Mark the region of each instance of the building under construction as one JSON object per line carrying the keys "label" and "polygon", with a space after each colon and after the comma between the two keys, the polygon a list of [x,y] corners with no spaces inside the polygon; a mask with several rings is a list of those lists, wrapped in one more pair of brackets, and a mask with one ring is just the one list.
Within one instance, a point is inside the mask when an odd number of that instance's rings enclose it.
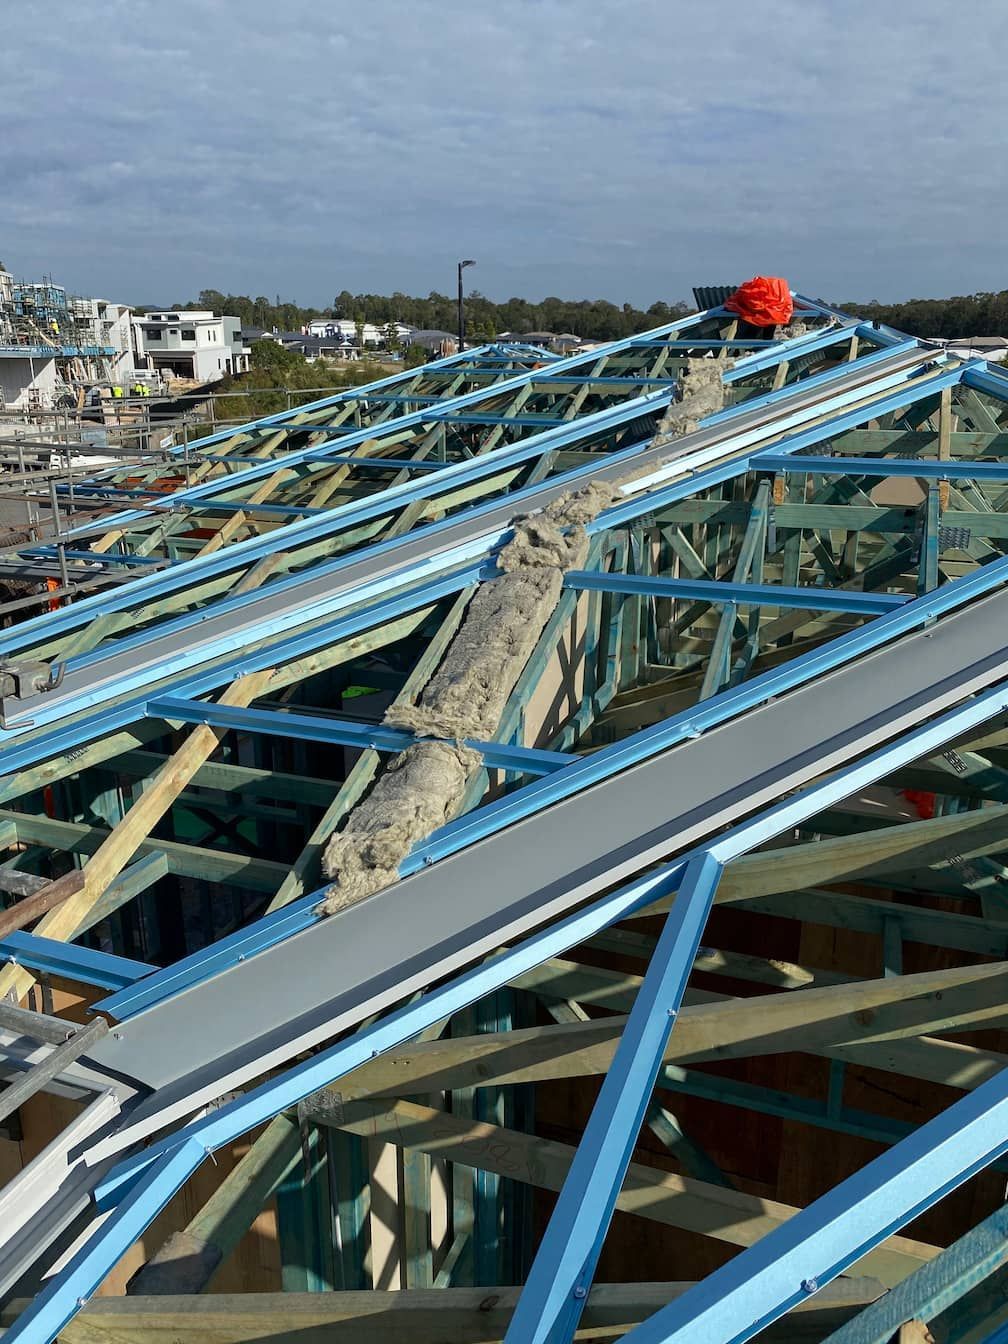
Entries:
{"label": "building under construction", "polygon": [[49,279],[39,282],[18,282],[0,265],[0,411],[38,412],[52,409],[77,407],[83,400],[78,391],[93,383],[114,383],[126,380],[133,366],[130,308],[96,299],[74,297]]}
{"label": "building under construction", "polygon": [[566,358],[522,343],[484,346],[206,438],[157,463],[105,467],[74,483],[74,525],[47,539],[9,542],[0,569],[47,598],[0,632],[0,1041],[0,1286],[10,1344],[315,1344],[566,1344],[573,1339],[718,1344],[747,1340],[968,1344],[1008,1338],[1008,634],[1008,374],[797,295],[789,324],[755,326],[725,306],[726,289],[686,320]]}

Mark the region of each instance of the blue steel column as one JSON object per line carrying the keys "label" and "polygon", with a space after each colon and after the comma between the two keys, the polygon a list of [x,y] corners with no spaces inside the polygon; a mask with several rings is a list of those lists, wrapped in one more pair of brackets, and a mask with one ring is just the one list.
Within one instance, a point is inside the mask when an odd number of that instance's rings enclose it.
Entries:
{"label": "blue steel column", "polygon": [[505,1338],[505,1344],[568,1344],[573,1339],[665,1050],[723,868],[711,854],[702,851],[688,863],[686,871],[566,1179]]}

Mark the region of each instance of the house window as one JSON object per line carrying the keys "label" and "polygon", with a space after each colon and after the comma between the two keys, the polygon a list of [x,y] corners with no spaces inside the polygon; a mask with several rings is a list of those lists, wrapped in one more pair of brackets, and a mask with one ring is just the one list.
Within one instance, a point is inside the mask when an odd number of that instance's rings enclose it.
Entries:
{"label": "house window", "polygon": [[189,341],[194,342],[196,338],[195,333],[195,329],[189,328],[183,328],[181,331],[181,339],[184,341]]}
{"label": "house window", "polygon": [[160,341],[162,338],[162,330],[157,328],[146,328],[145,334],[147,341]]}

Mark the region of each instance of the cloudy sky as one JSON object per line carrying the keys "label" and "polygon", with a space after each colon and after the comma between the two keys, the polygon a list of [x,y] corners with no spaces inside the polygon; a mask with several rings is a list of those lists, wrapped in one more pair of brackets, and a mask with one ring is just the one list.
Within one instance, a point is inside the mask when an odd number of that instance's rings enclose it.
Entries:
{"label": "cloudy sky", "polygon": [[799,289],[838,300],[938,295],[1007,287],[1008,179],[1004,166],[1008,4],[999,0],[619,0],[341,0],[45,0],[4,7],[0,52],[0,259],[18,276],[50,273],[74,290],[132,302],[177,302],[207,287],[323,304],[340,291],[449,291],[457,257],[475,257],[472,283],[492,297],[603,297],[640,304],[685,297],[693,283],[732,283],[756,272],[786,275]]}

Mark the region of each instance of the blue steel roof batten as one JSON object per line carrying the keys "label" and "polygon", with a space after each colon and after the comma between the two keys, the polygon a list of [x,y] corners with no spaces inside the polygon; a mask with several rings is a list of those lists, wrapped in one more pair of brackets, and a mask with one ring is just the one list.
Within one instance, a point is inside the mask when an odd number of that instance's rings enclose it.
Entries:
{"label": "blue steel roof batten", "polygon": [[[451,399],[451,405],[459,410],[519,389],[533,381],[549,381],[564,374],[573,373],[582,365],[592,365],[599,360],[630,348],[633,338],[625,338],[599,347],[587,354],[582,352],[556,361],[545,368],[525,370],[488,387],[480,388]],[[241,478],[241,483],[253,482],[277,470],[277,460],[271,459],[235,475],[232,479]],[[426,411],[421,410],[381,424],[382,432],[423,424],[428,417]],[[670,334],[706,320],[709,314],[699,313],[655,330],[656,334]],[[114,516],[102,521],[110,527],[124,526],[146,516],[141,510]],[[182,500],[192,497],[198,498],[217,486],[218,482],[208,482],[175,493],[175,497]],[[363,442],[374,436],[374,427],[365,427],[337,440],[341,447],[350,441]],[[285,468],[311,459],[311,448],[284,454],[282,461]],[[191,451],[200,445],[218,441],[239,431],[234,430],[196,441],[189,445]],[[251,422],[245,429],[271,424],[274,417],[268,417],[263,421]],[[310,406],[298,408],[299,413],[314,408]]]}
{"label": "blue steel roof batten", "polygon": [[[331,511],[322,519],[310,518],[236,547],[226,548],[168,572],[136,581],[127,592],[97,595],[43,618],[46,638],[59,630],[76,628],[93,615],[125,608],[135,602],[193,583],[193,568],[198,566],[204,576],[234,568],[282,546],[288,547],[384,513],[386,503],[394,499],[401,502],[427,494],[423,482],[408,482],[365,501]],[[610,416],[619,423],[656,402],[653,393],[572,424],[568,429],[547,431],[503,452],[449,468],[437,478],[437,487],[455,484],[455,476],[464,474],[466,480],[493,473],[512,462],[536,456],[554,446],[581,437],[577,426],[609,424]],[[26,622],[0,638],[0,651],[9,653],[35,642],[36,631],[43,627],[37,622]],[[731,417],[749,408],[747,403],[710,416],[704,424],[710,427],[730,423]],[[230,610],[255,602],[255,592],[236,598],[224,598],[215,610]],[[629,459],[646,446],[646,442],[607,456],[607,465]],[[594,463],[554,478],[574,482],[598,469]],[[906,369],[881,377],[877,387],[884,388],[907,378]],[[299,575],[272,583],[270,592],[277,593],[300,582]],[[449,520],[410,532],[411,537],[449,526]],[[857,395],[857,391],[823,404],[822,412]],[[402,538],[370,547],[370,555],[385,547],[405,544]],[[787,397],[793,389],[783,389],[760,401]],[[492,507],[492,502],[468,509],[468,517]],[[352,562],[353,557],[343,557],[329,563],[333,567]],[[718,480],[735,474],[729,463]],[[803,392],[811,389],[818,381],[813,379],[803,385]],[[175,617],[179,630],[190,617]],[[127,642],[119,639],[115,647],[122,649]],[[696,479],[693,488],[700,488],[701,480]],[[789,445],[777,444],[777,452]],[[665,396],[655,404],[664,404]]]}
{"label": "blue steel roof batten", "polygon": [[[657,490],[647,489],[655,475],[665,475],[665,468],[633,483],[634,494],[627,503],[608,510],[586,529],[591,535],[609,525],[625,521],[668,501],[701,488],[708,480],[712,483],[735,476],[746,470],[750,456],[735,457],[724,467],[697,473],[675,486]],[[956,369],[934,377],[907,384],[897,393],[872,403],[870,412],[863,406],[857,411],[820,424],[814,430],[793,436],[777,445],[777,451],[795,451],[836,431],[837,426],[845,428],[860,422],[869,413],[876,414],[891,403],[902,406],[929,395],[936,389],[957,382],[960,370]],[[439,563],[464,563],[488,552],[500,537],[495,533],[479,541],[440,554]],[[34,725],[55,721],[69,713],[65,700],[52,706],[42,703],[32,710]],[[206,614],[198,611],[178,618],[157,633],[180,632],[202,622]],[[726,444],[700,451],[690,459],[729,451],[733,444],[751,440],[759,431],[749,430]],[[229,612],[255,603],[258,594],[253,592],[226,601],[215,609]],[[594,463],[554,479],[572,483],[581,478],[589,478],[599,470]],[[109,653],[119,655],[146,640],[147,636],[143,634],[117,641]],[[74,702],[82,709],[101,700],[103,692],[96,688],[81,692]],[[80,668],[98,663],[105,655],[103,649],[70,661],[69,666]],[[354,562],[355,556],[348,556],[311,571],[315,578]],[[138,667],[131,671],[122,689],[126,691],[143,683],[146,679],[143,669]],[[834,402],[844,403],[865,390],[860,388],[839,395],[817,409],[825,415]],[[405,544],[407,538],[398,538],[369,548],[372,556]],[[272,586],[270,592],[277,594],[303,581],[303,576],[295,575]],[[450,518],[410,535],[415,539],[423,533],[434,533],[452,526],[455,520]],[[375,596],[394,585],[397,579],[394,575],[370,585]],[[500,506],[495,500],[469,511],[467,515],[473,519]],[[527,487],[508,498],[513,505],[519,505],[523,495],[533,496],[539,487]],[[262,628],[260,638],[279,628],[276,617]],[[191,650],[175,659],[179,666],[191,665]],[[217,645],[212,642],[202,650],[206,659],[212,658]],[[686,464],[681,459],[668,469],[683,471]],[[296,611],[287,617],[288,624],[296,623],[300,613]],[[882,386],[888,386],[895,374],[882,379]],[[230,636],[223,641],[222,650],[231,647]],[[330,605],[339,605],[339,594],[333,597]],[[190,684],[186,689],[189,694],[197,694]],[[625,451],[632,456],[637,450],[632,448]]]}
{"label": "blue steel roof batten", "polygon": [[831,476],[910,477],[937,480],[988,480],[999,481],[1008,480],[1008,462],[960,461],[952,459],[864,458],[851,457],[813,458],[795,457],[783,458],[773,452],[753,458],[753,468],[783,473]]}
{"label": "blue steel roof batten", "polygon": [[[312,716],[294,712],[241,708],[166,695],[150,701],[146,708],[148,716],[175,722],[209,724],[242,732],[259,733],[301,740],[346,745],[397,754],[422,740],[411,732],[376,724],[359,723],[337,717]],[[537,775],[550,773],[576,758],[567,753],[522,747],[511,744],[464,738],[462,744],[480,753],[488,767],[513,772]]]}
{"label": "blue steel roof batten", "polygon": [[132,985],[157,971],[155,966],[90,948],[15,930],[0,940],[0,960],[13,965],[21,965],[112,990],[120,990]]}
{"label": "blue steel roof batten", "polygon": [[[6,1337],[12,1343],[50,1344],[124,1251],[128,1248],[208,1153],[297,1102],[380,1051],[392,1047],[513,978],[526,966],[536,965],[588,936],[587,926],[605,927],[678,885],[686,860],[681,860],[621,890],[434,991],[371,1028],[327,1050],[151,1147],[116,1167],[95,1194],[102,1204],[120,1202],[103,1225],[15,1322]],[[980,724],[1008,708],[1008,693],[1000,686],[930,723],[740,826],[705,849],[721,864],[842,798]],[[1008,1077],[1002,1075],[944,1113],[951,1126],[972,1115],[968,1103],[997,1084],[1008,1111]],[[1008,1149],[1008,1123],[999,1129],[1000,1147],[977,1158],[955,1184]],[[899,1143],[884,1157],[901,1167],[912,1139]],[[883,1237],[930,1201],[924,1199],[906,1216],[884,1230]],[[794,1228],[801,1214],[773,1235],[774,1239]],[[754,1247],[733,1261],[728,1270],[758,1249]],[[741,1340],[748,1335],[724,1336]]]}
{"label": "blue steel roof batten", "polygon": [[773,607],[839,611],[870,615],[880,614],[904,605],[910,599],[909,595],[866,592],[813,586],[800,587],[721,580],[699,580],[632,575],[604,572],[570,571],[564,577],[564,587],[649,595],[658,597],[681,598],[719,603],[757,604]]}
{"label": "blue steel roof batten", "polygon": [[[257,663],[264,658],[263,668],[298,657],[327,643],[348,637],[454,594],[478,580],[482,567],[477,565],[463,568],[447,576],[414,586],[406,591],[357,613],[307,628],[285,639],[280,646],[233,656],[210,673],[184,682],[179,688],[192,697],[217,689],[219,675],[228,680],[259,668]],[[4,770],[10,773],[143,719],[149,694],[145,692],[128,701],[90,714],[85,720],[55,726],[43,737],[30,737],[22,743],[5,745],[3,754]]]}
{"label": "blue steel roof batten", "polygon": [[[126,592],[101,593],[0,634],[0,651],[11,652],[34,641],[35,631],[44,627],[45,637],[83,624],[90,616],[121,609],[135,602],[162,595],[195,582],[197,574],[204,577],[239,567],[279,548],[303,543],[363,519],[381,514],[384,502],[408,502],[434,488],[448,488],[460,479],[473,480],[582,436],[585,425],[606,423],[605,418],[623,410],[629,413],[634,406],[661,408],[671,395],[671,384],[665,393],[648,394],[571,423],[569,429],[550,430],[494,454],[447,466],[434,487],[410,481],[363,501],[328,510],[324,521],[310,518],[269,534],[176,566],[173,572],[135,581]],[[795,393],[793,385],[728,408],[704,420],[705,427],[725,424],[742,412],[779,404]],[[802,381],[801,393],[820,389],[850,370],[842,367]],[[916,347],[917,342],[907,341],[898,349],[877,352],[859,361],[858,367],[874,366],[877,361]],[[327,457],[331,451],[341,451],[341,442],[328,450],[323,444],[307,452]],[[175,502],[191,492],[176,492],[171,498]],[[896,383],[907,375],[894,373],[891,378]],[[628,459],[637,450],[636,446],[623,452]],[[619,455],[611,455],[606,462],[620,460]]]}

